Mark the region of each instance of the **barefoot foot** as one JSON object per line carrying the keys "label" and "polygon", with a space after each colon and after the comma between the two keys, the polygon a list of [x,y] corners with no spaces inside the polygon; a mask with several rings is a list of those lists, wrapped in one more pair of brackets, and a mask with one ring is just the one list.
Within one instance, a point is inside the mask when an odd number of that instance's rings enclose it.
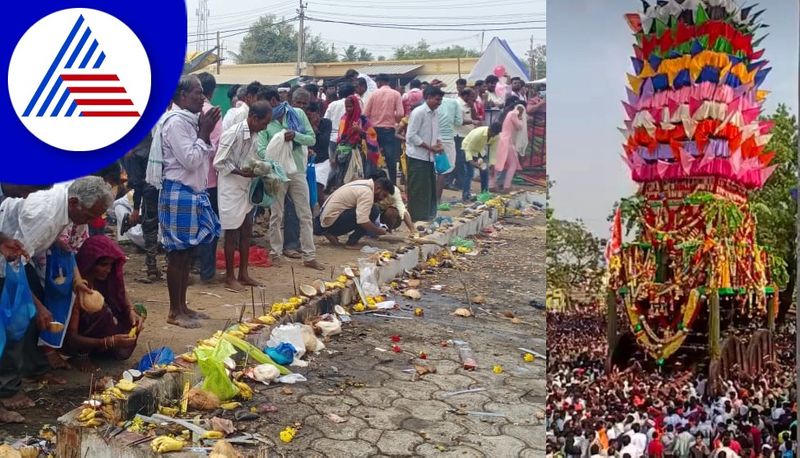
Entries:
{"label": "barefoot foot", "polygon": [[339,237],[333,236],[335,235],[326,234],[325,237],[329,242],[332,245],[337,246],[341,244],[338,238]]}
{"label": "barefoot foot", "polygon": [[241,285],[258,287],[262,286],[259,282],[253,279],[252,279],[249,275],[239,276],[238,281]]}
{"label": "barefoot foot", "polygon": [[190,309],[187,307],[185,307],[185,314],[191,318],[196,320],[197,319],[207,319],[211,318],[207,314]]}
{"label": "barefoot foot", "polygon": [[189,329],[193,329],[200,328],[201,324],[193,319],[186,315],[180,314],[182,315],[169,316],[166,323]]}
{"label": "barefoot foot", "polygon": [[22,415],[17,412],[10,411],[0,407],[0,424],[19,423],[24,423],[25,419]]}
{"label": "barefoot foot", "polygon": [[313,260],[306,261],[302,264],[306,267],[308,267],[319,271],[323,271],[327,269],[315,259]]}
{"label": "barefoot foot", "polygon": [[66,385],[67,381],[64,379],[56,376],[48,372],[41,375],[35,377],[23,379],[24,380],[28,380],[39,383],[44,383],[52,385]]}
{"label": "barefoot foot", "polygon": [[240,283],[235,279],[226,278],[225,283],[225,285],[226,289],[230,290],[233,292],[240,292],[244,291],[244,289],[241,283]]}
{"label": "barefoot foot", "polygon": [[69,363],[63,359],[57,351],[50,351],[46,353],[46,357],[51,368],[54,369],[70,369],[71,367]]}
{"label": "barefoot foot", "polygon": [[0,403],[4,408],[14,410],[22,409],[26,408],[35,407],[35,402],[22,392],[19,392],[10,397],[0,399]]}

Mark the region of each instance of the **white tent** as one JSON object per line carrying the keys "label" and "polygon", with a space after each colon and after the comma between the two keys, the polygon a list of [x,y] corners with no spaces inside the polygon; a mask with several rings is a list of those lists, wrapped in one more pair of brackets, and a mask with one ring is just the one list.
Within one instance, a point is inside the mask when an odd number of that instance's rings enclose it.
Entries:
{"label": "white tent", "polygon": [[504,66],[509,77],[519,77],[526,81],[530,81],[530,76],[527,69],[520,59],[515,55],[505,40],[494,37],[482,54],[480,58],[473,68],[468,78],[469,82],[485,79],[485,77],[493,73],[494,69],[499,65]]}

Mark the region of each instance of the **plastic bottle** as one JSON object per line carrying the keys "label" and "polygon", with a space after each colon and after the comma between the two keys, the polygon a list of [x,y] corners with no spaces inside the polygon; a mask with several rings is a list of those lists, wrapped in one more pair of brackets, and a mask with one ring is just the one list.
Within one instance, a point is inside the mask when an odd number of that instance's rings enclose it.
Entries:
{"label": "plastic bottle", "polygon": [[475,370],[477,367],[477,362],[471,349],[468,344],[464,343],[459,344],[457,343],[456,345],[458,349],[459,357],[463,366],[464,370]]}

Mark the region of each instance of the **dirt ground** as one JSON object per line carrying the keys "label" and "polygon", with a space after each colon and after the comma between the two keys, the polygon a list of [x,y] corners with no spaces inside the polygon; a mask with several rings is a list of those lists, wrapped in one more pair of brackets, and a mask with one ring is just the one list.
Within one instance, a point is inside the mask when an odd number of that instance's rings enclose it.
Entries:
{"label": "dirt ground", "polygon": [[[336,457],[335,449],[356,453],[352,447],[362,447],[364,452],[432,454],[448,451],[461,456],[499,456],[538,455],[543,453],[543,424],[537,419],[543,408],[544,384],[544,360],[525,363],[517,346],[545,353],[545,315],[529,305],[533,299],[543,302],[545,293],[544,244],[544,215],[540,212],[534,219],[506,219],[495,236],[479,236],[479,257],[465,257],[459,275],[455,269],[444,269],[424,279],[425,286],[442,285],[440,293],[423,287],[425,317],[413,320],[385,319],[361,315],[329,344],[329,349],[313,357],[310,367],[302,370],[310,382],[293,386],[294,395],[284,395],[279,388],[264,388],[258,399],[275,403],[279,411],[265,415],[252,427],[273,440],[281,428],[297,422],[304,426],[292,444],[278,446],[277,451],[290,454],[303,450]],[[251,304],[251,293],[232,293],[221,284],[190,286],[188,294],[189,305],[212,316],[201,329],[189,330],[165,324],[168,294],[164,282],[148,285],[134,281],[144,273],[144,256],[129,245],[125,280],[132,302],[145,304],[149,315],[136,352],[128,362],[103,361],[99,364],[103,375],[118,376],[150,350],[167,345],[179,354],[224,326],[228,320],[237,321],[241,304]],[[69,380],[67,386],[25,386],[38,407],[21,412],[29,419],[28,424],[0,427],[0,435],[15,437],[38,432],[43,424],[55,424],[57,417],[77,406],[88,395],[89,375],[72,370],[57,372]],[[342,265],[355,261],[361,254],[330,246],[317,239],[318,259],[329,269],[325,272],[312,271],[294,260],[284,267],[252,268],[251,275],[262,283],[267,305],[293,295],[291,265],[299,285],[340,272]],[[374,347],[391,348],[390,335],[402,335],[400,345],[409,353],[428,352],[430,364],[439,370],[412,383],[406,369],[414,367],[408,353],[380,352]],[[470,373],[461,370],[456,349],[440,343],[451,339],[467,341],[478,358],[479,370]],[[475,308],[476,318],[455,318],[449,313],[466,302],[462,280],[472,294],[486,297],[485,311]],[[468,410],[502,412],[507,418],[462,416],[445,412],[449,409],[464,409]],[[437,400],[443,392],[478,387],[486,387],[488,391]],[[342,425],[335,425],[323,416],[331,411],[349,419]],[[392,249],[392,244],[368,240],[368,245]],[[513,324],[502,312],[511,312],[523,323]],[[502,454],[492,454],[492,446],[505,442]],[[494,364],[502,365],[505,371],[497,376],[491,370]],[[257,313],[261,311],[261,292],[255,292]],[[266,246],[262,237],[255,243]],[[406,452],[390,449],[403,446]],[[388,409],[397,409],[393,418]],[[341,431],[354,428],[352,434]]]}

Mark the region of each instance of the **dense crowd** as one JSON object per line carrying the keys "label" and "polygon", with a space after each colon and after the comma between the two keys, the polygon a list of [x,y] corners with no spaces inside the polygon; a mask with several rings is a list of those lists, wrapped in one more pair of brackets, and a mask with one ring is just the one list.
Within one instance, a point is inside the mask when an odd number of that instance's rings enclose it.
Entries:
{"label": "dense crowd", "polygon": [[746,458],[767,457],[794,458],[796,451],[795,333],[794,322],[781,325],[775,335],[776,358],[756,377],[734,370],[731,377],[723,382],[723,395],[709,396],[706,369],[694,367],[686,358],[669,368],[659,369],[648,365],[641,354],[634,353],[626,369],[613,368],[610,374],[605,371],[607,351],[604,314],[592,308],[583,311],[549,314],[547,322],[548,361],[547,380],[547,457],[584,458],[609,457]]}

